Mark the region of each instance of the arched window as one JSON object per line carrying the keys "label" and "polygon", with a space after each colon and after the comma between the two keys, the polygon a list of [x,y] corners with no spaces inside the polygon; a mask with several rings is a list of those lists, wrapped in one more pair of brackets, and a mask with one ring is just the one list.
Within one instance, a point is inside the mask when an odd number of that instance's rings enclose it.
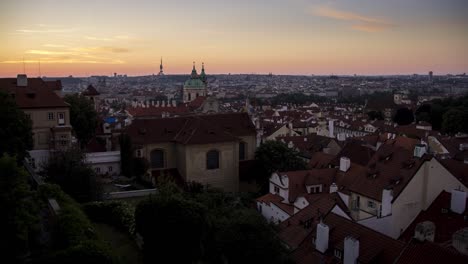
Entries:
{"label": "arched window", "polygon": [[191,99],[191,93],[188,93],[188,101],[192,100]]}
{"label": "arched window", "polygon": [[160,149],[156,149],[151,151],[150,156],[151,164],[151,168],[164,168],[164,151]]}
{"label": "arched window", "polygon": [[208,151],[206,155],[206,167],[208,170],[215,169],[219,168],[219,151],[215,150],[210,150],[212,151]]}
{"label": "arched window", "polygon": [[246,158],[246,143],[244,142],[240,142],[239,145],[239,160],[245,160]]}

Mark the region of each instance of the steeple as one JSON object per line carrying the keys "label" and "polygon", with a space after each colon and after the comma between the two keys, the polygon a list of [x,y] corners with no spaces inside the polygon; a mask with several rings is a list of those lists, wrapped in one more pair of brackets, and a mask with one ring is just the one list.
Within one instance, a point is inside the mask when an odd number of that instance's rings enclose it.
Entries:
{"label": "steeple", "polygon": [[202,68],[200,76],[200,78],[205,84],[206,82],[206,76],[204,67],[204,63],[202,61]]}
{"label": "steeple", "polygon": [[195,66],[195,62],[193,62],[193,68],[191,74],[191,78],[194,79],[198,78],[198,76]]}

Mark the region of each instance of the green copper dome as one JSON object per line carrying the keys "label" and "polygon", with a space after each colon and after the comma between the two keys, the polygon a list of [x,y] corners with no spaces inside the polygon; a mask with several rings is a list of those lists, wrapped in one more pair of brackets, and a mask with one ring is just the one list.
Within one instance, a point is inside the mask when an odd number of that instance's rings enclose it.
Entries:
{"label": "green copper dome", "polygon": [[184,84],[184,88],[197,89],[204,89],[206,88],[204,82],[202,80],[198,79],[188,79]]}

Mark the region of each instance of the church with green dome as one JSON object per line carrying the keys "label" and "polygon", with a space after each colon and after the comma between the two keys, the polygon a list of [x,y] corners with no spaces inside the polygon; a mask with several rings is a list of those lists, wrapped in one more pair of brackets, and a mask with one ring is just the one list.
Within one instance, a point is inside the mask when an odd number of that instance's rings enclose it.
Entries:
{"label": "church with green dome", "polygon": [[202,65],[202,69],[200,75],[198,75],[198,74],[195,67],[195,63],[194,61],[193,66],[193,67],[190,78],[184,83],[183,90],[183,101],[184,103],[194,101],[197,97],[202,96],[207,96],[207,81],[203,62]]}

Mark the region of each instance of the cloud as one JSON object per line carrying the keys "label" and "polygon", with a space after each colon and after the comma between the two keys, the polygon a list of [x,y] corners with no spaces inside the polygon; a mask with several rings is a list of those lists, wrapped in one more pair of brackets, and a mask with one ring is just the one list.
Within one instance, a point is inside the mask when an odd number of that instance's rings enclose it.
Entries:
{"label": "cloud", "polygon": [[118,59],[103,58],[101,59],[88,59],[72,58],[68,57],[64,56],[66,57],[48,58],[42,58],[35,60],[11,60],[1,61],[0,63],[9,64],[19,64],[24,62],[25,63],[36,63],[39,61],[42,63],[49,63],[54,64],[58,63],[63,64],[123,64],[126,62],[125,61]]}
{"label": "cloud", "polygon": [[40,50],[28,50],[24,53],[30,54],[45,55],[70,55],[74,54],[73,52],[63,51],[58,51]]}
{"label": "cloud", "polygon": [[330,7],[324,6],[320,6],[312,9],[312,13],[315,15],[334,19],[339,20],[352,22],[351,28],[355,30],[367,32],[380,32],[395,26],[394,24],[381,19],[376,18],[363,15],[347,11],[338,10]]}
{"label": "cloud", "polygon": [[57,44],[43,44],[44,47],[57,48],[62,48],[66,47],[65,45]]}
{"label": "cloud", "polygon": [[72,32],[78,30],[75,28],[48,28],[40,27],[40,29],[26,29],[28,28],[18,29],[15,31],[18,33],[26,33],[30,34],[37,33],[41,34],[42,33],[65,33]]}
{"label": "cloud", "polygon": [[91,52],[91,53],[100,52],[122,53],[126,53],[130,51],[129,49],[121,47],[109,46],[101,46],[97,47],[86,47],[72,48],[71,50],[88,53]]}

